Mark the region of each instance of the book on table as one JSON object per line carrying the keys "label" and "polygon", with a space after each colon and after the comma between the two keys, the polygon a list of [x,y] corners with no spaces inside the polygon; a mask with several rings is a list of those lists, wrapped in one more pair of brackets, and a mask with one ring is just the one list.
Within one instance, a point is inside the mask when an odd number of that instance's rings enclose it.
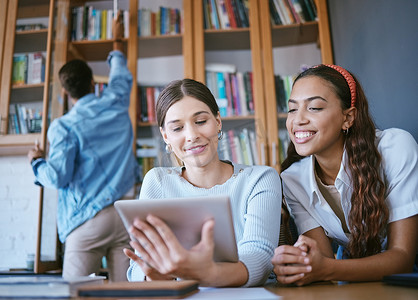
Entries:
{"label": "book on table", "polygon": [[102,285],[92,285],[80,287],[77,294],[80,297],[111,298],[171,298],[169,299],[178,298],[185,298],[199,291],[199,282],[192,280],[169,281],[165,280],[158,280],[156,281],[128,282],[121,282],[109,283]]}
{"label": "book on table", "polygon": [[103,276],[84,276],[68,278],[64,279],[62,276],[39,275],[15,275],[11,276],[0,276],[0,298],[68,298],[76,296],[77,289],[82,286],[90,284],[103,284],[105,277]]}

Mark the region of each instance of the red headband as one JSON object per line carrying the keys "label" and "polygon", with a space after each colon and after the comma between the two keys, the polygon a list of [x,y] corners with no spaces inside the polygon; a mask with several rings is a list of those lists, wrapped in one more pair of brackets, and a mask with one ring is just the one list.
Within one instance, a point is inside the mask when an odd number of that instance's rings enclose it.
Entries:
{"label": "red headband", "polygon": [[356,83],[352,75],[346,70],[340,66],[328,64],[324,64],[324,65],[333,69],[339,72],[345,79],[349,87],[351,95],[351,107],[355,107],[356,99]]}

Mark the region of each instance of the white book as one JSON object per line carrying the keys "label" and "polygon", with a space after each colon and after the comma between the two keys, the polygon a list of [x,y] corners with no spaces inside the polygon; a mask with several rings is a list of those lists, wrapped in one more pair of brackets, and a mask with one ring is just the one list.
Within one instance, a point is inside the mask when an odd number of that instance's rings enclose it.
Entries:
{"label": "white book", "polygon": [[113,10],[107,10],[107,16],[106,33],[106,39],[112,39],[113,37],[112,30],[113,14]]}
{"label": "white book", "polygon": [[245,151],[243,151],[246,156],[247,156],[245,160],[248,165],[254,165],[253,153],[249,138],[249,133],[247,128],[243,128],[240,134],[240,137],[243,142],[243,149],[245,146]]}
{"label": "white book", "polygon": [[236,163],[240,164],[244,164],[244,161],[242,149],[239,137],[238,136],[234,134],[233,141],[233,145],[234,143],[237,159]]}
{"label": "white book", "polygon": [[123,13],[124,30],[124,37],[127,38],[129,37],[129,12],[128,10],[124,10]]}
{"label": "white book", "polygon": [[237,67],[236,66],[232,64],[214,63],[208,63],[207,65],[206,63],[205,69],[206,71],[215,72],[230,73],[234,73],[237,71]]}
{"label": "white book", "polygon": [[28,53],[27,56],[28,65],[27,70],[27,84],[33,84],[33,67],[34,53]]}
{"label": "white book", "polygon": [[240,106],[241,110],[241,114],[242,116],[246,116],[249,115],[248,107],[247,102],[247,98],[244,81],[243,77],[243,73],[239,72],[236,73],[237,78],[239,93]]}
{"label": "white book", "polygon": [[76,40],[81,40],[84,38],[83,29],[83,20],[84,6],[81,6],[77,7],[77,13],[76,18],[77,22],[76,29]]}
{"label": "white book", "polygon": [[64,279],[60,276],[49,276],[45,275],[23,276],[13,275],[15,276],[4,277],[0,277],[0,298],[66,298],[75,297],[77,294],[77,288],[83,285],[92,284],[100,284],[104,282],[105,276],[93,276],[95,277],[86,276],[76,277]]}
{"label": "white book", "polygon": [[248,135],[249,133],[249,140],[253,156],[254,161],[254,165],[260,165],[258,154],[257,146],[256,141],[256,136],[254,131],[253,130],[249,130]]}
{"label": "white book", "polygon": [[[31,83],[34,84],[38,84],[42,82],[42,72],[43,58],[43,54],[40,52],[35,52],[37,53],[32,53],[33,58],[31,64]],[[28,69],[28,77],[29,75],[29,67]]]}

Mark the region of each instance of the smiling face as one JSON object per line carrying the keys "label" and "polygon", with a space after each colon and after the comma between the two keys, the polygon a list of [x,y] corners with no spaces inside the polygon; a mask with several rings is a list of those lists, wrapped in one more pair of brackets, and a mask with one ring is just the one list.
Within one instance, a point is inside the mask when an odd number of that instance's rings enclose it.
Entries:
{"label": "smiling face", "polygon": [[302,156],[307,156],[311,155],[329,157],[342,154],[344,143],[344,135],[342,131],[349,127],[348,111],[342,111],[341,102],[330,83],[316,76],[309,76],[299,79],[294,85],[289,100],[289,111],[286,123],[286,126],[297,153]]}
{"label": "smiling face", "polygon": [[219,160],[217,152],[218,139],[217,136],[220,129],[221,131],[221,120],[219,114],[215,117],[207,104],[190,96],[186,96],[171,106],[165,115],[164,128],[160,128],[161,133],[166,143],[171,145],[173,151],[178,158],[184,162],[186,168],[197,167],[203,167]]}

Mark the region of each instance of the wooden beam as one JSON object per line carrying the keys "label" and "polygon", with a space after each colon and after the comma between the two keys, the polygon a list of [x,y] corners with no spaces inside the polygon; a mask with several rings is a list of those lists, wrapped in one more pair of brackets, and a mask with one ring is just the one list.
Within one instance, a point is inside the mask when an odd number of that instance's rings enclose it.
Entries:
{"label": "wooden beam", "polygon": [[193,6],[202,1],[183,0],[183,25],[184,23],[183,29],[184,31],[182,35],[183,36],[182,41],[182,51],[184,63],[184,78],[195,78],[194,61],[194,51],[193,38],[194,30],[193,21],[193,17],[198,18],[201,17],[202,14],[195,16],[193,16]]}
{"label": "wooden beam", "polygon": [[317,11],[319,21],[318,22],[319,40],[321,52],[321,57],[322,63],[327,64],[334,64],[333,53],[330,31],[328,12],[327,4],[327,0],[315,0]]}
{"label": "wooden beam", "polygon": [[261,46],[262,45],[261,41],[262,35],[259,20],[259,5],[258,0],[250,0],[249,3],[250,38],[253,75],[253,88],[255,111],[255,125],[259,160],[261,164],[268,164],[267,139],[267,125],[265,111],[266,110],[265,103],[265,99],[263,81],[263,64]]}
{"label": "wooden beam", "polygon": [[260,24],[262,35],[261,34],[263,64],[264,68],[264,77],[263,84],[265,103],[265,113],[267,130],[266,133],[267,137],[269,158],[268,161],[270,166],[275,168],[278,171],[280,171],[279,146],[278,132],[277,109],[274,71],[274,67],[272,47],[272,36],[271,23],[270,19],[262,16],[268,16],[270,12],[268,0],[259,0],[260,16]]}
{"label": "wooden beam", "polygon": [[136,157],[136,149],[137,127],[138,92],[137,73],[137,64],[138,42],[138,28],[137,24],[138,16],[138,1],[134,0],[134,1],[131,0],[129,6],[129,33],[127,49],[127,57],[128,67],[133,77],[133,82],[130,97],[130,104],[129,111],[131,122],[133,129],[133,151]]}
{"label": "wooden beam", "polygon": [[203,10],[203,1],[193,1],[193,21],[194,27],[193,31],[194,45],[194,79],[203,83],[205,83],[205,52],[204,33]]}
{"label": "wooden beam", "polygon": [[6,134],[8,130],[8,119],[10,99],[11,89],[12,74],[13,62],[14,46],[15,36],[15,28],[18,6],[17,1],[9,1],[7,8],[7,17],[4,38],[5,44],[7,40],[7,47],[4,47],[3,52],[3,59],[1,77],[0,88],[0,117],[2,121],[0,125],[0,132]]}

